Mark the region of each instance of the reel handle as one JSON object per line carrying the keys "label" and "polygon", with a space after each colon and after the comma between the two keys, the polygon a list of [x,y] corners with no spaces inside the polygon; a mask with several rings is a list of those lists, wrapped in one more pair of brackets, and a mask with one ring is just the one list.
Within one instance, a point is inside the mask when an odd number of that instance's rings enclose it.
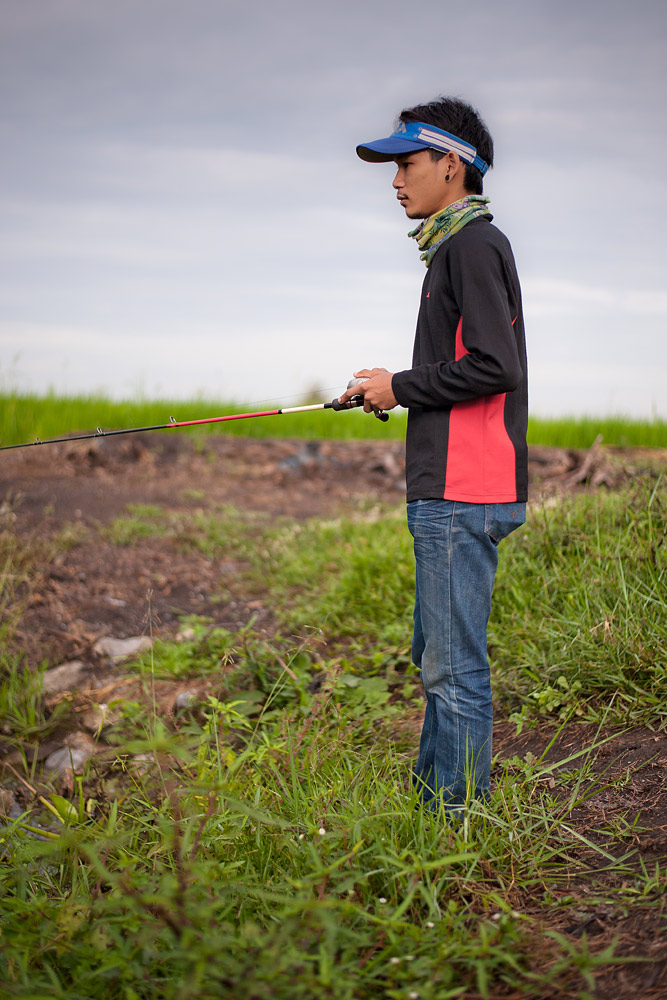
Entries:
{"label": "reel handle", "polygon": [[[339,402],[338,398],[336,398],[330,403],[331,408],[337,411],[363,406],[364,400],[363,396],[359,395],[355,395],[349,400],[344,403]],[[389,418],[389,415],[383,411],[373,411],[375,417],[383,422],[387,422]]]}

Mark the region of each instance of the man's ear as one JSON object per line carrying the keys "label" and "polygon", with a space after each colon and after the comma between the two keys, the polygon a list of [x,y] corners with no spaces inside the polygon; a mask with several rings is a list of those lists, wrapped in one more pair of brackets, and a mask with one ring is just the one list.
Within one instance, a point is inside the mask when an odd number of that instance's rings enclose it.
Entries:
{"label": "man's ear", "polygon": [[463,169],[464,165],[459,156],[452,151],[448,151],[443,159],[446,169],[445,173],[449,178],[451,180]]}

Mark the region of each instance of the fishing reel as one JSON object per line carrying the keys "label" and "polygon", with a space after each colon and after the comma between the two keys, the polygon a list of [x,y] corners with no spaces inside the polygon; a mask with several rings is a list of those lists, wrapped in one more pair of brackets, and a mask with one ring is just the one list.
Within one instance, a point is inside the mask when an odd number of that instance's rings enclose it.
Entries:
{"label": "fishing reel", "polygon": [[[344,403],[340,403],[337,399],[333,400],[331,406],[335,410],[340,410],[362,406],[364,403],[364,397],[361,395],[355,395],[348,401]],[[382,422],[387,422],[389,418],[388,414],[381,410],[373,410],[374,416]],[[350,389],[368,380],[367,378],[352,378],[348,383],[346,388]]]}

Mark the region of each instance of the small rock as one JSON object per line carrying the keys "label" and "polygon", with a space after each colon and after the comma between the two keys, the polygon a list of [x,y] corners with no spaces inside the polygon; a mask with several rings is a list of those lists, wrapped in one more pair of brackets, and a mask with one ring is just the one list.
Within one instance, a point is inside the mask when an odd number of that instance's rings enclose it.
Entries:
{"label": "small rock", "polygon": [[81,722],[85,729],[93,733],[98,733],[105,727],[113,724],[118,721],[120,714],[118,711],[112,711],[107,704],[101,703],[87,710],[81,717]]}
{"label": "small rock", "polygon": [[86,680],[86,666],[80,661],[76,660],[62,664],[45,672],[43,679],[43,693],[48,694],[58,694],[74,690],[83,685]]}
{"label": "small rock", "polygon": [[105,596],[105,602],[114,607],[125,608],[127,602],[124,600],[116,598],[109,596]]}
{"label": "small rock", "polygon": [[196,634],[195,630],[191,627],[187,627],[179,631],[176,636],[176,641],[180,642],[191,641],[195,638]]}
{"label": "small rock", "polygon": [[74,732],[67,736],[62,747],[51,752],[45,761],[45,769],[54,773],[69,771],[80,772],[87,760],[91,757],[94,750],[94,742],[88,734],[81,732]]}
{"label": "small rock", "polygon": [[179,693],[176,697],[174,703],[173,710],[176,711],[182,710],[188,708],[196,701],[197,697],[196,693],[194,691],[186,690]]}
{"label": "small rock", "polygon": [[11,819],[15,819],[22,815],[23,811],[17,801],[12,791],[8,789],[4,789],[0,788],[0,816],[4,816]]}
{"label": "small rock", "polygon": [[70,747],[63,747],[55,751],[45,760],[45,769],[50,772],[57,773],[70,769],[78,773],[82,770],[85,763],[91,755],[90,751],[82,748]]}
{"label": "small rock", "polygon": [[137,636],[124,639],[116,639],[112,637],[104,637],[98,640],[93,647],[93,651],[99,655],[108,657],[115,661],[119,661],[143,651],[151,648],[153,644],[153,640],[147,636]]}
{"label": "small rock", "polygon": [[153,754],[148,752],[134,755],[129,764],[129,769],[138,775],[142,775],[146,774],[157,766],[157,763]]}
{"label": "small rock", "polygon": [[320,453],[321,445],[319,441],[306,441],[305,443],[297,453],[287,456],[278,463],[279,467],[284,470],[293,470],[307,468],[311,468],[322,461],[322,457]]}
{"label": "small rock", "polygon": [[374,464],[370,466],[371,471],[377,471],[391,477],[395,477],[400,475],[402,470],[396,458],[393,453],[387,452]]}

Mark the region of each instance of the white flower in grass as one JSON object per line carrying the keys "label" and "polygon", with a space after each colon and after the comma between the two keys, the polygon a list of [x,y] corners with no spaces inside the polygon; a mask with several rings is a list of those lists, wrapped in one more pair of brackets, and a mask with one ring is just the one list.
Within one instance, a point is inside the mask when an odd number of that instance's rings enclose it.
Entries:
{"label": "white flower in grass", "polygon": [[390,964],[394,965],[400,963],[400,958],[395,956],[394,956],[390,958]]}
{"label": "white flower in grass", "polygon": [[429,929],[431,929],[435,927],[435,923],[432,921],[428,921],[425,923],[425,927]]}
{"label": "white flower in grass", "polygon": [[304,839],[305,835],[302,833],[300,834],[299,835],[299,839],[300,841]]}
{"label": "white flower in grass", "polygon": [[379,897],[378,899],[378,903],[381,905],[383,905],[387,903],[387,899],[384,897]]}
{"label": "white flower in grass", "polygon": [[420,994],[416,991],[411,991],[408,993],[408,997],[412,1000],[418,1000]]}
{"label": "white flower in grass", "polygon": [[326,830],[324,827],[320,827],[318,831],[318,834],[321,836],[325,836],[327,831]]}

